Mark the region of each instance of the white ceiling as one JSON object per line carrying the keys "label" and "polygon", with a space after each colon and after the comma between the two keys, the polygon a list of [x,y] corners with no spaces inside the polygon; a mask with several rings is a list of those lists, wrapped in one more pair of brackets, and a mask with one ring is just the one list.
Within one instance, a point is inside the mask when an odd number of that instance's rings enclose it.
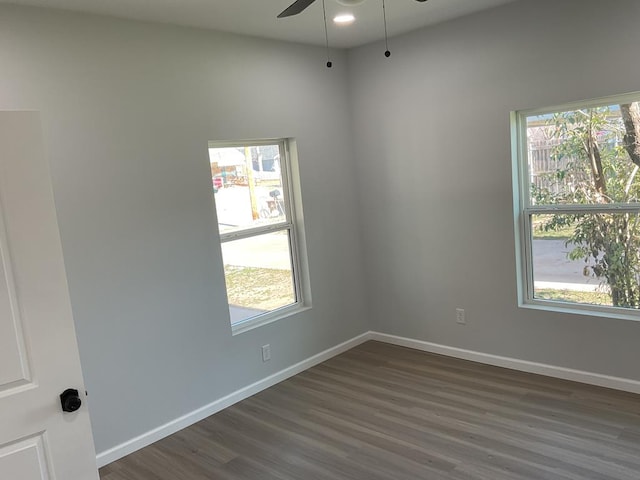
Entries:
{"label": "white ceiling", "polygon": [[[212,29],[274,39],[320,45],[325,44],[322,5],[322,0],[318,0],[299,15],[282,19],[275,18],[279,13],[291,4],[294,0],[0,0],[0,4],[5,3],[53,8],[94,13],[139,20]],[[413,0],[386,0],[386,6],[389,36],[395,35],[486,9],[518,0],[429,0],[423,4]],[[335,0],[326,0],[327,16],[331,19],[335,14],[350,11],[356,16],[356,22],[349,26],[338,27],[329,22],[329,41],[331,46],[346,48],[358,46],[382,39],[384,35],[382,12],[382,0],[367,0],[362,4],[351,8],[342,6]]]}

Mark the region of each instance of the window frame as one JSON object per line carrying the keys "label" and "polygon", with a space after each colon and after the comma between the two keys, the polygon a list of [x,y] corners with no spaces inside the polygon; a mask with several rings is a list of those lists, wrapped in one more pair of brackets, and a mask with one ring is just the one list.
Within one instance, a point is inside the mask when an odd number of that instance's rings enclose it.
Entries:
{"label": "window frame", "polygon": [[[296,189],[293,180],[292,151],[292,139],[284,138],[269,139],[230,141],[208,141],[208,148],[235,148],[254,147],[278,145],[280,154],[279,164],[282,181],[282,190],[285,220],[281,222],[268,224],[224,233],[220,232],[218,223],[216,223],[218,230],[221,248],[224,243],[260,236],[277,232],[287,232],[291,265],[292,281],[296,302],[248,318],[234,323],[229,319],[233,335],[268,324],[310,308],[308,295],[305,291],[304,278],[308,277],[303,270],[303,265],[307,263],[301,261],[302,249],[299,240],[300,236],[298,231],[302,228],[302,218],[296,208],[297,200],[294,196]],[[226,275],[222,274],[225,281],[225,296],[227,296],[227,307],[231,307],[228,298],[226,279]]]}
{"label": "window frame", "polygon": [[547,300],[534,297],[533,244],[532,216],[538,214],[550,214],[582,212],[587,213],[634,213],[640,215],[640,202],[635,204],[630,203],[626,204],[617,203],[604,205],[600,204],[530,205],[530,180],[528,160],[527,125],[527,117],[581,109],[600,107],[623,103],[640,102],[640,91],[626,94],[609,96],[589,100],[573,102],[549,107],[515,111],[511,112],[512,166],[513,184],[514,224],[516,255],[518,306],[524,308],[629,320],[640,321],[640,310],[611,306],[573,303],[560,300]]}

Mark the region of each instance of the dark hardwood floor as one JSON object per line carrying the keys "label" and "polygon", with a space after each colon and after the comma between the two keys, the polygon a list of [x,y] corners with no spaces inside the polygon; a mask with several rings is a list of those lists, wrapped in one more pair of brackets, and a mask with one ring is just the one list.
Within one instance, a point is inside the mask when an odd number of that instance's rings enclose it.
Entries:
{"label": "dark hardwood floor", "polygon": [[233,406],[167,438],[101,469],[101,480],[263,480],[352,479],[375,480],[544,480],[640,480],[640,396],[473,363],[370,341]]}

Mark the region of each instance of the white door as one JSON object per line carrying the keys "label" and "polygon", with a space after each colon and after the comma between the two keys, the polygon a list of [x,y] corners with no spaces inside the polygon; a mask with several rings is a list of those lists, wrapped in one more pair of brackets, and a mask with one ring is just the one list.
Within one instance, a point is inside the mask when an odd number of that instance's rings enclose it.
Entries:
{"label": "white door", "polygon": [[[0,112],[0,480],[94,480],[98,478],[95,455],[79,359],[48,167],[44,155],[39,115],[35,112]],[[78,390],[82,406],[74,413],[63,413],[60,394],[68,388]],[[75,403],[71,395],[69,404]]]}

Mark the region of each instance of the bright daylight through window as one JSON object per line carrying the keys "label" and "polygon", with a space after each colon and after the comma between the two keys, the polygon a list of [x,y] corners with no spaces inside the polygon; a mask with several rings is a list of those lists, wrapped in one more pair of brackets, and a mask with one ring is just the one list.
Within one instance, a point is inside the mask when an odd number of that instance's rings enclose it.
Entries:
{"label": "bright daylight through window", "polygon": [[212,182],[221,240],[226,284],[232,326],[261,324],[288,312],[302,304],[300,284],[295,218],[293,210],[290,163],[287,157],[287,141],[278,141],[231,144],[210,143],[209,148]]}
{"label": "bright daylight through window", "polygon": [[605,315],[617,314],[634,315],[640,306],[640,117],[640,93],[548,109],[518,113],[514,115],[519,178],[516,192],[522,279],[523,304],[584,310]]}

